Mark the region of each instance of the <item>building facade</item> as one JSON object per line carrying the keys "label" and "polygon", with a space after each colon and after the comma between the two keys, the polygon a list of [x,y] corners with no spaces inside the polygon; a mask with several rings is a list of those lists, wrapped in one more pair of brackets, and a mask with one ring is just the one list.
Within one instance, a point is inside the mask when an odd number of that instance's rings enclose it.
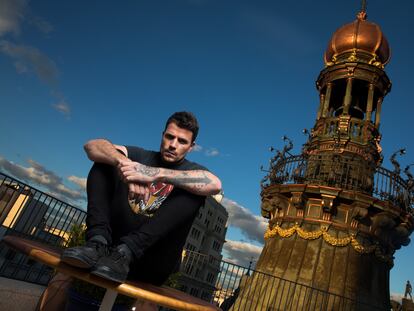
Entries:
{"label": "building facade", "polygon": [[227,225],[228,214],[224,207],[220,204],[221,196],[213,196],[206,199],[205,205],[201,207],[198,215],[195,219],[186,241],[182,264],[181,273],[179,280],[181,290],[206,301],[210,301],[215,290],[215,286],[220,267],[220,263],[222,259],[222,249],[225,242],[225,237],[227,230],[226,223]]}

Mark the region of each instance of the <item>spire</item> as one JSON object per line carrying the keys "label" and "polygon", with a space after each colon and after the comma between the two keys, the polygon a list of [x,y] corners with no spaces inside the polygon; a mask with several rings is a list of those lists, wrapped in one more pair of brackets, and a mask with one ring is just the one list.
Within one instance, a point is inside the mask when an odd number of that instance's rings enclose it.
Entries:
{"label": "spire", "polygon": [[366,0],[362,0],[361,3],[361,9],[360,11],[357,15],[358,20],[366,20],[367,18],[366,7],[367,9],[367,2]]}

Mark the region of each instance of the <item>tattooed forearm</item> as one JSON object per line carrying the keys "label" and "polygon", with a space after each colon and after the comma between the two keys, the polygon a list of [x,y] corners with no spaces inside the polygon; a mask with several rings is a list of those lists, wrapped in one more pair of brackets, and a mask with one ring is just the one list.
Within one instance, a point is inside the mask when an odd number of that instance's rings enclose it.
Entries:
{"label": "tattooed forearm", "polygon": [[158,175],[160,171],[160,168],[155,167],[151,167],[144,165],[137,165],[136,164],[135,169],[137,172],[146,176],[154,177]]}
{"label": "tattooed forearm", "polygon": [[221,183],[219,179],[214,175],[208,171],[204,170],[193,170],[183,171],[173,170],[162,168],[159,174],[155,178],[159,181],[179,187],[192,193],[205,196],[210,195],[217,194],[221,189]]}
{"label": "tattooed forearm", "polygon": [[199,177],[177,177],[173,180],[173,184],[177,185],[194,184],[205,184],[203,185],[209,184],[213,181],[206,176],[201,176]]}

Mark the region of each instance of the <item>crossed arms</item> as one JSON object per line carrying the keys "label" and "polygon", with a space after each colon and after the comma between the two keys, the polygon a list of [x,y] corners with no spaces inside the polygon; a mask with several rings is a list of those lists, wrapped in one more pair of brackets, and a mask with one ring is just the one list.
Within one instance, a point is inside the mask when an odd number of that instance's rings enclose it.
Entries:
{"label": "crossed arms", "polygon": [[[130,194],[130,198],[135,197],[140,197],[147,201],[149,194],[149,190],[147,185],[152,182],[158,181],[173,185],[195,194],[204,196],[213,195],[219,193],[221,189],[221,183],[218,177],[208,171],[202,170],[195,170],[181,171],[144,165],[138,162],[135,162],[128,158],[127,150],[125,146],[114,145],[108,141],[103,139],[92,140],[85,144],[84,148],[90,160],[101,163],[109,164],[117,167],[123,181],[128,184]],[[121,150],[124,154],[120,153]]]}

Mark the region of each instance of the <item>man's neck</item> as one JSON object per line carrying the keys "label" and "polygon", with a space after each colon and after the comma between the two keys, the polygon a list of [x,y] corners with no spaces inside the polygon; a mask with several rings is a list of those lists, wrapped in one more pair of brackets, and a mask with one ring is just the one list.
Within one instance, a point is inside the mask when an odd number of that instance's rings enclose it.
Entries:
{"label": "man's neck", "polygon": [[162,166],[162,167],[169,168],[175,167],[183,163],[183,162],[187,159],[183,158],[180,160],[175,162],[171,162],[165,161],[162,157],[160,152],[159,154],[160,162]]}

